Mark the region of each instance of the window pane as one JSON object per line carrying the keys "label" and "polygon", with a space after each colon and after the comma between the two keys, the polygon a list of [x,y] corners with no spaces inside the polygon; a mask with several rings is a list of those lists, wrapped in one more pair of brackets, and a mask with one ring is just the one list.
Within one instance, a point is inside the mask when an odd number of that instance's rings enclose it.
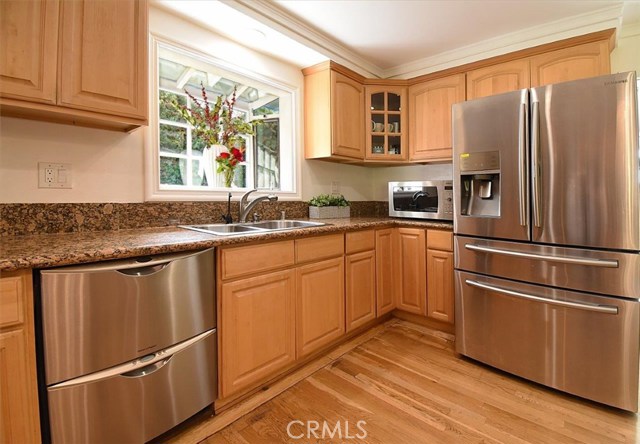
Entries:
{"label": "window pane", "polygon": [[279,160],[280,153],[279,148],[279,119],[266,119],[259,123],[256,128],[255,142],[256,148],[256,179],[255,181],[259,188],[279,189],[280,185]]}
{"label": "window pane", "polygon": [[186,154],[186,129],[166,124],[160,124],[160,151],[164,152],[180,154]]}
{"label": "window pane", "polygon": [[172,121],[177,122],[185,122],[178,110],[176,110],[174,106],[173,107],[169,101],[176,100],[178,104],[186,106],[187,100],[185,96],[176,94],[162,90],[159,90],[159,113],[160,119]]}
{"label": "window pane", "polygon": [[163,185],[186,185],[186,159],[166,157],[160,156],[160,183]]}
{"label": "window pane", "polygon": [[208,185],[206,176],[203,171],[200,170],[201,159],[196,158],[192,160],[192,178],[194,186],[201,186],[205,187]]}
{"label": "window pane", "polygon": [[200,137],[192,136],[192,154],[201,156],[203,151],[206,146],[206,142],[201,138]]}
{"label": "window pane", "polygon": [[266,116],[279,113],[279,98],[274,98],[276,99],[253,110],[252,114],[255,116]]}

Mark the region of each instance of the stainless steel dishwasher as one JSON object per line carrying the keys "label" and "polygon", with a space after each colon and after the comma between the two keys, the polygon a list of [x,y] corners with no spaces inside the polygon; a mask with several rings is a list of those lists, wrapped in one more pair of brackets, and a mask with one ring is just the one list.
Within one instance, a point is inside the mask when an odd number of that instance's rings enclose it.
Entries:
{"label": "stainless steel dishwasher", "polygon": [[69,267],[41,271],[42,328],[47,402],[52,443],[143,443],[163,433],[212,403],[217,396],[216,345],[216,315],[213,248],[205,251],[163,255]]}

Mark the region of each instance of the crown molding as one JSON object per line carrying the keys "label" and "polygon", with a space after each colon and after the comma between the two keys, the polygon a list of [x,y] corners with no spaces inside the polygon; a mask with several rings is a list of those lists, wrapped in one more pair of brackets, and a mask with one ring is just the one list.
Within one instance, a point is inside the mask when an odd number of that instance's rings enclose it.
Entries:
{"label": "crown molding", "polygon": [[225,4],[261,22],[292,39],[324,55],[329,59],[339,63],[366,77],[382,78],[384,70],[357,54],[338,42],[308,25],[273,2],[266,0],[219,0]]}
{"label": "crown molding", "polygon": [[411,78],[426,74],[504,54],[565,39],[608,29],[615,28],[619,31],[623,5],[613,6],[536,26],[469,45],[385,70],[383,74],[385,78]]}

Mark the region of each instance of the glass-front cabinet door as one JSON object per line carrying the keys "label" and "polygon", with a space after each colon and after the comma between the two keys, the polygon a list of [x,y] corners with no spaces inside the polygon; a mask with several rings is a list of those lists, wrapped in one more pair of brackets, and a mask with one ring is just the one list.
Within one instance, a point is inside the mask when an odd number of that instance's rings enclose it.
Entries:
{"label": "glass-front cabinet door", "polygon": [[366,159],[373,160],[404,160],[408,159],[406,105],[406,88],[374,85],[366,86],[367,132]]}

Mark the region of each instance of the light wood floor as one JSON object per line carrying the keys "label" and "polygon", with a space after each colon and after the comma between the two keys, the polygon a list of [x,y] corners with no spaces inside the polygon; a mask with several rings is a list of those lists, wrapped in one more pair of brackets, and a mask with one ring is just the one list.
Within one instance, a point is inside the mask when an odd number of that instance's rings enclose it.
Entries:
{"label": "light wood floor", "polygon": [[[201,442],[205,444],[230,443],[307,443],[311,442],[376,443],[635,443],[640,442],[640,430],[637,415],[606,407],[557,392],[458,357],[454,354],[451,343],[428,329],[403,321],[395,320],[388,323],[374,336],[248,414]],[[340,420],[342,434],[346,432],[344,424],[348,420],[350,436],[362,433],[355,423],[364,420],[367,437],[363,439],[334,438],[320,439],[310,438],[292,439],[287,434],[287,425],[292,420],[327,422],[332,430]],[[297,423],[290,427],[295,436],[306,430]]]}

